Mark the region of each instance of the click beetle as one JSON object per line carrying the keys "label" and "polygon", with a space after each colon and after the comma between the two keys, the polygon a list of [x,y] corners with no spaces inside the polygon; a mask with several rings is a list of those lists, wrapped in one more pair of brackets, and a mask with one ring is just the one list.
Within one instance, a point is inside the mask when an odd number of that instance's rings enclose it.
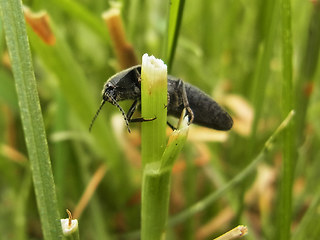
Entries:
{"label": "click beetle", "polygon": [[[168,95],[167,112],[168,114],[179,118],[184,108],[186,108],[189,119],[189,123],[193,123],[213,129],[226,131],[231,129],[233,125],[233,121],[229,114],[215,101],[205,93],[196,87],[172,76],[168,75],[168,87],[167,85]],[[89,128],[90,131],[105,102],[109,102],[117,107],[121,111],[127,126],[130,133],[129,122],[140,122],[154,120],[155,119],[144,119],[142,118],[132,119],[133,114],[140,103],[141,97],[141,65],[137,65],[122,71],[110,77],[104,85],[102,93],[102,102],[93,119]],[[134,101],[127,114],[125,112],[118,103],[124,100],[132,100]],[[167,124],[173,128],[171,124]]]}

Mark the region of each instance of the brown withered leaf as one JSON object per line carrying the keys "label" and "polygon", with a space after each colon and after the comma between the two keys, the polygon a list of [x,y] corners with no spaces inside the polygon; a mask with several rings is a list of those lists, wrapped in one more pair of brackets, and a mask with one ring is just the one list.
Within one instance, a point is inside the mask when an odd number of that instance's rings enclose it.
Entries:
{"label": "brown withered leaf", "polygon": [[110,36],[117,58],[119,65],[121,69],[125,69],[138,64],[138,60],[137,59],[133,48],[126,38],[125,31],[122,20],[119,7],[117,6],[113,6],[102,14],[102,17],[106,24],[109,31]]}
{"label": "brown withered leaf", "polygon": [[47,44],[50,45],[54,45],[56,41],[55,35],[53,33],[49,23],[49,16],[46,11],[41,11],[36,13],[32,12],[29,8],[25,7],[24,8],[24,14],[26,21],[37,35]]}

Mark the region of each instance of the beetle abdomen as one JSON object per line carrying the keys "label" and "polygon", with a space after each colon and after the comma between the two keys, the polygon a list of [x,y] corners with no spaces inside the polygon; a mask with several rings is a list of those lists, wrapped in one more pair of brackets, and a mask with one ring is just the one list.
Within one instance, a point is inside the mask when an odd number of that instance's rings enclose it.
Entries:
{"label": "beetle abdomen", "polygon": [[[187,83],[184,83],[189,105],[194,115],[194,119],[193,123],[206,127],[211,128],[218,130],[227,130],[231,129],[233,125],[233,121],[229,114],[215,101],[205,93],[197,88]],[[177,92],[177,86],[174,87],[169,85],[173,85],[177,84],[177,80],[172,80],[169,82],[170,80],[168,82],[169,103],[168,104],[168,114],[179,118],[184,107],[182,99],[181,94]],[[175,81],[175,83],[172,82]]]}

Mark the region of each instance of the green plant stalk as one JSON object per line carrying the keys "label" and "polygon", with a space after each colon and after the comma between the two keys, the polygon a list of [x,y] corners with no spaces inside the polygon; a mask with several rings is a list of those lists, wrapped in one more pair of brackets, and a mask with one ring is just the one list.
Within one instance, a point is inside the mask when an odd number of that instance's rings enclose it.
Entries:
{"label": "green plant stalk", "polygon": [[159,171],[160,166],[160,162],[154,162],[146,165],[143,175],[142,192],[141,227],[141,240],[156,240],[165,239],[165,227],[168,214],[168,208],[170,192],[170,186],[171,170],[167,168],[163,171]]}
{"label": "green plant stalk", "polygon": [[[286,240],[290,239],[290,230],[292,214],[292,194],[293,178],[295,166],[295,155],[294,151],[295,147],[294,125],[292,122],[284,132],[283,141],[283,152],[282,167],[281,171],[279,201],[280,201],[277,215],[278,223],[276,239],[282,240]],[[282,92],[282,112],[285,117],[293,107],[293,97],[292,74],[292,44],[291,21],[291,7],[290,0],[281,0],[282,20],[282,65],[283,69]]]}
{"label": "green plant stalk", "polygon": [[156,60],[153,56],[149,57],[145,54],[142,59],[141,88],[141,111],[143,119],[151,119],[156,118],[155,120],[147,122],[143,122],[141,127],[142,129],[142,142],[141,146],[142,150],[142,162],[143,166],[150,162],[160,161],[162,155],[166,145],[166,135],[167,109],[166,107],[167,103],[167,66],[160,60]]}
{"label": "green plant stalk", "polygon": [[[141,239],[145,240],[160,239],[164,229],[163,222],[167,217],[167,197],[169,194],[170,171],[159,171],[160,160],[165,148],[166,138],[165,132],[166,128],[167,108],[166,110],[167,100],[167,67],[160,59],[156,59],[152,56],[150,57],[145,53],[142,58],[141,81],[141,108],[142,118],[148,119],[157,118],[151,122],[142,122],[142,144],[141,142],[142,154],[143,173],[142,192],[141,221]],[[161,212],[157,211],[161,208]]]}
{"label": "green plant stalk", "polygon": [[58,211],[55,189],[45,131],[34,74],[33,69],[30,50],[22,8],[22,3],[18,0],[7,1],[1,0],[0,4],[1,13],[6,35],[6,39],[13,70],[21,116],[22,123],[24,131],[26,144],[28,151],[38,209],[40,217],[44,239],[61,239],[61,226],[59,220],[60,219]]}
{"label": "green plant stalk", "polygon": [[312,89],[314,84],[315,76],[319,60],[320,42],[320,29],[317,24],[320,22],[320,5],[318,1],[317,3],[313,4],[312,15],[310,19],[308,31],[308,37],[306,41],[305,46],[304,54],[301,61],[299,70],[299,74],[296,86],[296,103],[297,113],[296,126],[297,131],[298,147],[300,146],[304,139],[305,125],[305,121],[309,103],[310,98],[312,93]]}
{"label": "green plant stalk", "polygon": [[168,209],[170,196],[170,186],[171,172],[173,165],[186,141],[188,130],[188,122],[187,119],[183,122],[183,128],[174,131],[171,135],[167,146],[161,159],[160,163],[158,162],[147,164],[143,174],[142,195],[142,228],[141,239],[152,239],[157,240],[165,238],[165,231],[168,213]]}
{"label": "green plant stalk", "polygon": [[287,128],[291,121],[294,115],[294,111],[291,111],[288,115],[280,125],[264,144],[264,146],[260,152],[247,167],[227,183],[216,191],[206,197],[192,206],[180,213],[173,217],[168,220],[168,226],[173,226],[184,221],[207,208],[226,193],[228,191],[232,188],[239,184],[255,170],[258,164],[264,160],[267,154],[273,147],[274,142],[283,131]]}
{"label": "green plant stalk", "polygon": [[173,61],[177,44],[178,37],[182,20],[185,1],[186,0],[172,0],[170,3],[170,8],[168,24],[168,32],[167,37],[168,35],[167,44],[167,51],[166,55],[168,66],[168,71],[170,71],[172,66]]}

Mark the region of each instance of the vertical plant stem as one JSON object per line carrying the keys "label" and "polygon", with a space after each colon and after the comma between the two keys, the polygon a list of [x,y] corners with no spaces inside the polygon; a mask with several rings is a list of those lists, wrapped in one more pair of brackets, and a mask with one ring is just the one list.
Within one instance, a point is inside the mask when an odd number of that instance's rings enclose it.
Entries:
{"label": "vertical plant stem", "polygon": [[33,69],[29,45],[27,36],[25,23],[22,11],[22,3],[18,0],[0,0],[0,7],[6,34],[6,39],[13,70],[21,115],[22,122],[31,168],[37,203],[43,231],[44,239],[61,239],[61,228],[60,224],[55,189],[45,131]]}
{"label": "vertical plant stem", "polygon": [[166,118],[167,111],[166,107],[167,101],[167,67],[160,59],[156,59],[152,56],[150,57],[145,53],[142,59],[141,103],[142,115],[145,119],[157,117],[152,121],[142,123],[142,154],[143,172],[142,195],[141,218],[141,239],[146,240],[159,239],[164,230],[164,224],[167,217],[168,202],[167,198],[169,195],[170,171],[162,172],[159,171],[160,160],[165,148],[166,138],[165,132],[166,126]]}
{"label": "vertical plant stem", "polygon": [[166,221],[167,221],[169,199],[170,193],[170,187],[171,171],[167,169],[163,171],[159,171],[160,167],[160,162],[153,162],[155,163],[150,163],[145,167],[143,175],[142,193],[141,228],[141,240],[157,240],[164,239]]}
{"label": "vertical plant stem", "polygon": [[155,120],[142,123],[142,160],[143,166],[150,162],[160,161],[162,155],[166,145],[166,136],[165,134],[167,118],[167,67],[160,59],[156,59],[152,56],[145,54],[142,59],[141,79],[141,109],[143,118],[148,119],[156,118]]}
{"label": "vertical plant stem", "polygon": [[[290,239],[290,229],[292,214],[292,189],[295,161],[294,150],[295,144],[294,139],[294,125],[292,122],[284,132],[283,141],[283,154],[282,169],[280,183],[280,201],[278,215],[279,222],[277,239],[285,240]],[[282,64],[283,68],[282,93],[282,109],[283,115],[287,115],[290,110],[293,109],[293,97],[292,74],[292,43],[291,20],[291,5],[290,0],[281,0],[282,18]]]}
{"label": "vertical plant stem", "polygon": [[171,171],[174,163],[186,141],[189,127],[187,116],[182,123],[180,128],[171,134],[166,148],[162,156],[160,163],[158,162],[147,164],[143,174],[142,197],[142,228],[141,239],[152,239],[157,240],[165,238],[165,229],[167,221],[170,192]]}

